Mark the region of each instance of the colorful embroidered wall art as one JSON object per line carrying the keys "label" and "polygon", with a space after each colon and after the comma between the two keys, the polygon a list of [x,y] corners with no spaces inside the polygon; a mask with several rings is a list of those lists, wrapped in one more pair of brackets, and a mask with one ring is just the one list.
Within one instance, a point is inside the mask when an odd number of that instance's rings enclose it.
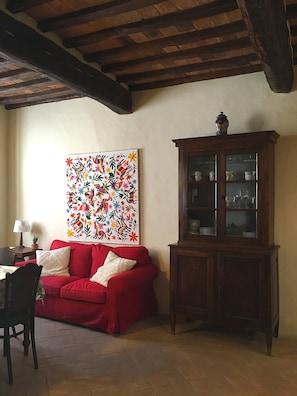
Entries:
{"label": "colorful embroidered wall art", "polygon": [[67,199],[67,235],[70,240],[93,242],[128,244],[139,244],[139,212],[138,189],[138,151],[133,149],[121,151],[85,154],[68,155],[66,159]]}

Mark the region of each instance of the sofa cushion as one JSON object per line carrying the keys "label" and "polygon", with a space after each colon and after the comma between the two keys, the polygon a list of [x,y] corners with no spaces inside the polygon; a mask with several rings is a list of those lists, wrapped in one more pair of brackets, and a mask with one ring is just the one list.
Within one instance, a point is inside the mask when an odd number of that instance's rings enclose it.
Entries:
{"label": "sofa cushion", "polygon": [[87,278],[83,278],[76,281],[67,284],[61,288],[61,297],[67,299],[77,300],[82,301],[101,304],[105,304],[106,300],[106,288],[100,284],[92,282]]}
{"label": "sofa cushion", "polygon": [[117,256],[113,251],[109,251],[105,260],[104,265],[99,267],[94,275],[90,279],[92,282],[96,282],[102,285],[107,287],[109,279],[116,275],[129,270],[133,268],[136,264],[136,260],[132,260],[124,258]]}
{"label": "sofa cushion", "polygon": [[54,297],[60,297],[60,289],[66,284],[70,283],[79,279],[77,276],[42,276],[41,278],[43,287],[45,291],[45,295],[51,296]]}
{"label": "sofa cushion", "polygon": [[69,271],[70,275],[77,276],[81,278],[88,277],[90,276],[91,263],[92,259],[92,245],[75,242],[67,242],[59,240],[54,240],[50,246],[50,250],[52,250],[64,247],[69,246],[71,247],[71,251],[69,265]]}
{"label": "sofa cushion", "polygon": [[136,266],[139,266],[147,264],[150,262],[150,258],[149,253],[147,248],[143,246],[126,246],[112,247],[107,245],[101,244],[97,244],[92,246],[92,262],[91,271],[90,275],[93,276],[96,272],[99,267],[103,265],[109,251],[114,252],[117,256],[122,257],[127,259],[136,260]]}
{"label": "sofa cushion", "polygon": [[36,256],[37,264],[42,266],[42,276],[70,276],[68,268],[70,256],[71,247],[64,247],[59,249],[47,251],[41,250],[36,250]]}

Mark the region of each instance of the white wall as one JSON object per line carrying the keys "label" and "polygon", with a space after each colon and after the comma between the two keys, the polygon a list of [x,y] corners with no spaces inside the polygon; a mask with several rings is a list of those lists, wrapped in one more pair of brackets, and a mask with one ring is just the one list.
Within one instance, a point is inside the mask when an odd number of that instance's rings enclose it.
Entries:
{"label": "white wall", "polygon": [[[119,115],[88,98],[36,106],[8,112],[11,142],[15,149],[15,156],[12,160],[10,177],[13,183],[9,190],[10,205],[8,234],[10,244],[17,242],[16,236],[10,232],[14,218],[19,217],[35,222],[32,232],[39,234],[40,247],[47,249],[52,239],[57,238],[66,239],[65,156],[69,154],[135,148],[140,149],[140,197],[141,243],[147,246],[161,271],[156,287],[161,312],[168,313],[169,244],[178,241],[178,182],[177,177],[178,153],[171,139],[211,135],[215,135],[215,119],[221,110],[226,114],[230,122],[228,133],[236,133],[275,129],[281,136],[276,149],[276,188],[276,223],[275,242],[281,246],[279,254],[280,260],[281,317],[280,334],[297,335],[297,289],[295,282],[297,271],[294,246],[297,240],[297,219],[296,212],[297,180],[295,173],[297,166],[296,150],[297,146],[297,91],[287,94],[276,94],[271,91],[262,72],[248,75],[189,84],[134,94],[134,112],[130,115]],[[24,234],[25,245],[31,245],[31,235]]]}
{"label": "white wall", "polygon": [[7,236],[7,223],[8,219],[7,214],[7,184],[8,180],[7,157],[7,138],[8,134],[7,125],[7,120],[6,113],[4,107],[0,106],[0,220],[0,246],[6,245],[8,239]]}

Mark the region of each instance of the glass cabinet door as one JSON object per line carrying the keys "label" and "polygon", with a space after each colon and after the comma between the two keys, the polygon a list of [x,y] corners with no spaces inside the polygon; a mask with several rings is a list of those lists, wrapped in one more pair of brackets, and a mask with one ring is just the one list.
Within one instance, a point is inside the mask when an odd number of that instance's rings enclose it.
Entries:
{"label": "glass cabinet door", "polygon": [[226,155],[226,168],[225,181],[226,185],[225,204],[225,221],[226,237],[258,238],[257,236],[258,184],[257,164],[258,160],[256,153],[249,153],[251,154],[231,155]]}
{"label": "glass cabinet door", "polygon": [[218,188],[217,175],[217,155],[202,156],[198,155],[193,155],[189,157],[188,165],[187,198],[186,212],[187,224],[187,234],[192,235],[209,235],[213,236],[217,234],[217,192]]}

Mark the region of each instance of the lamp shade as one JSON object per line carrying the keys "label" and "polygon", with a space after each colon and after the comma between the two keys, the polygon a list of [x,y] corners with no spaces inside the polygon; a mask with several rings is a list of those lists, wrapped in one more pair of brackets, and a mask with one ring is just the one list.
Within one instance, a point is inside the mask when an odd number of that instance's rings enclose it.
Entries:
{"label": "lamp shade", "polygon": [[15,220],[13,231],[14,232],[29,232],[31,228],[29,222],[25,220]]}

